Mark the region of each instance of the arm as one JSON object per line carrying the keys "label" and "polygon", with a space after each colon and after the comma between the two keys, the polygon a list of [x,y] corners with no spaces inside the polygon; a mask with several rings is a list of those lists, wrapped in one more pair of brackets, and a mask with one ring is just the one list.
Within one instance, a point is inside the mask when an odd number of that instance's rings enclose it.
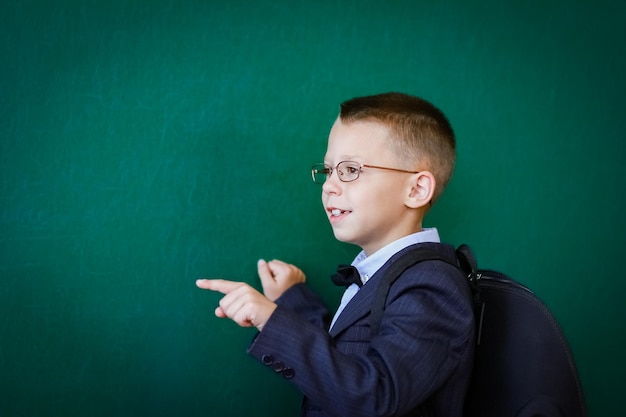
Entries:
{"label": "arm", "polygon": [[310,323],[326,331],[329,327],[332,318],[323,300],[308,286],[304,284],[298,284],[289,288],[281,297],[276,300],[276,304],[290,310]]}
{"label": "arm", "polygon": [[457,271],[442,266],[417,273],[413,270],[402,277],[392,288],[379,333],[369,342],[369,327],[366,317],[362,317],[333,340],[328,333],[290,314],[279,306],[267,323],[264,332],[255,339],[249,350],[251,355],[261,360],[269,356],[294,370],[291,381],[314,403],[322,407],[326,413],[339,416],[354,415],[368,416],[403,415],[418,406],[449,382],[467,358],[472,342],[473,317],[468,296],[449,275]]}

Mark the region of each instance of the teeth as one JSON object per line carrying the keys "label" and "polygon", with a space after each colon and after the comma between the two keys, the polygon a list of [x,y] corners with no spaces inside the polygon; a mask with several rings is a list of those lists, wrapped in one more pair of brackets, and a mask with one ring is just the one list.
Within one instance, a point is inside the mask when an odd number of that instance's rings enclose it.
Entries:
{"label": "teeth", "polygon": [[332,215],[335,216],[340,216],[342,212],[341,210],[337,209],[333,209],[331,212]]}

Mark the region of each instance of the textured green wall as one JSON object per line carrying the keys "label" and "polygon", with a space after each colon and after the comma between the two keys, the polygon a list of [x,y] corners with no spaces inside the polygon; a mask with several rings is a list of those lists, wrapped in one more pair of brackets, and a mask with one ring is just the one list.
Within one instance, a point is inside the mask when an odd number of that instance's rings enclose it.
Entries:
{"label": "textured green wall", "polygon": [[227,415],[294,416],[300,399],[296,390],[244,354],[253,332],[212,316],[218,297],[194,288],[198,276],[221,276],[256,283],[256,259],[276,257],[300,265],[331,306],[337,304],[340,293],[328,284],[327,276],[338,262],[350,260],[357,250],[334,241],[319,202],[320,189],[309,182],[309,166],[323,158],[327,134],[342,99],[394,89],[424,96],[446,111],[458,135],[459,164],[449,190],[428,219],[450,244],[471,243],[483,267],[503,270],[535,290],[559,318],[574,351],[592,416],[623,416],[625,310],[623,255],[626,244],[622,194],[625,190],[626,5],[619,1],[356,1],[57,1],[8,1],[0,6],[0,416],[186,416]]}

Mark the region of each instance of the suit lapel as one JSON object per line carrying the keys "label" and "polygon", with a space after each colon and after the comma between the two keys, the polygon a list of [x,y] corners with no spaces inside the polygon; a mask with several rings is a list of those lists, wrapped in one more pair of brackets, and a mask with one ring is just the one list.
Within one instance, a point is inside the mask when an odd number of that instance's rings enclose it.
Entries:
{"label": "suit lapel", "polygon": [[372,303],[374,299],[376,289],[378,285],[378,281],[375,275],[359,290],[346,306],[337,319],[330,332],[331,337],[335,337],[348,327],[365,316],[370,312]]}
{"label": "suit lapel", "polygon": [[443,256],[447,256],[454,260],[454,247],[448,245],[436,243],[420,243],[406,248],[397,253],[381,267],[361,289],[356,294],[350,301],[340,315],[329,333],[334,338],[347,328],[368,314],[371,310],[381,278],[388,268],[389,264],[395,261],[406,253],[419,248],[425,248],[439,253]]}

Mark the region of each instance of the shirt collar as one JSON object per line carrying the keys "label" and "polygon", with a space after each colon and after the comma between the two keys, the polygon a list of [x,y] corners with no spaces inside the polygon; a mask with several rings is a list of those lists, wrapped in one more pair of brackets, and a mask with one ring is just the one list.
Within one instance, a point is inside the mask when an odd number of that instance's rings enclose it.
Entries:
{"label": "shirt collar", "polygon": [[421,231],[401,238],[385,246],[368,257],[363,250],[357,255],[352,264],[359,272],[364,285],[394,254],[409,246],[420,243],[440,243],[440,238],[436,228],[426,228]]}

